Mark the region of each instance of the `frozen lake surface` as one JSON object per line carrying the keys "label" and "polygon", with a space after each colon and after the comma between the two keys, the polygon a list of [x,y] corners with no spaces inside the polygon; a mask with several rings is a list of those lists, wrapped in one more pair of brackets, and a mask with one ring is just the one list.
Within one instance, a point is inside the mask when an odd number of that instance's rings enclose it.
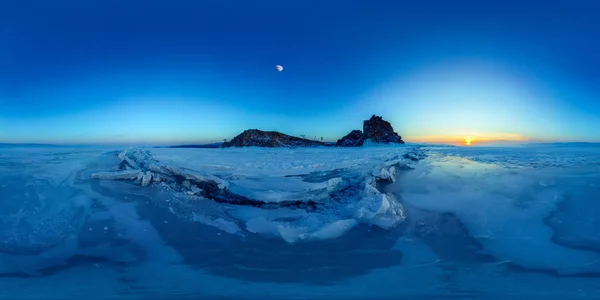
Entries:
{"label": "frozen lake surface", "polygon": [[217,298],[294,299],[298,298],[365,299],[415,297],[422,299],[504,299],[508,297],[556,299],[600,299],[600,145],[575,144],[571,145],[534,145],[518,147],[393,147],[275,149],[121,149],[49,147],[0,147],[0,299],[52,299]]}

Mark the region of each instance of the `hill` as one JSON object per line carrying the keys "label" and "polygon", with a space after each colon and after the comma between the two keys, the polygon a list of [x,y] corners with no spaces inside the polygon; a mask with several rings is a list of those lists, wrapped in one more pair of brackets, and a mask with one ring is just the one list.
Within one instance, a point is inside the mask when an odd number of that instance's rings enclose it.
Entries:
{"label": "hill", "polygon": [[257,147],[265,147],[269,148],[284,147],[305,147],[326,146],[326,144],[322,142],[296,137],[273,131],[264,131],[256,129],[248,129],[235,137],[230,141],[224,143],[220,146],[224,148],[231,147],[248,147],[252,146]]}

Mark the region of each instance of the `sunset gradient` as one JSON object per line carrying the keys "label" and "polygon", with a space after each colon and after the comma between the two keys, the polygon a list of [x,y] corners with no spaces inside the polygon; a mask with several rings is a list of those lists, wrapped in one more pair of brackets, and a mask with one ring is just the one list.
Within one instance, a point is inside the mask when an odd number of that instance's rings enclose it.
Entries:
{"label": "sunset gradient", "polygon": [[[600,89],[598,73],[600,69],[600,28],[596,14],[600,5],[592,1],[561,5],[550,2],[437,1],[426,3],[385,0],[376,2],[304,1],[125,1],[11,1],[0,9],[0,87],[0,143],[91,143],[158,144],[214,142],[229,139],[247,128],[279,131],[293,135],[317,136],[333,142],[376,113],[391,122],[397,132],[408,142],[446,143],[464,145],[469,136],[472,144],[574,141],[600,142]],[[286,69],[280,72],[274,67],[279,64]]]}

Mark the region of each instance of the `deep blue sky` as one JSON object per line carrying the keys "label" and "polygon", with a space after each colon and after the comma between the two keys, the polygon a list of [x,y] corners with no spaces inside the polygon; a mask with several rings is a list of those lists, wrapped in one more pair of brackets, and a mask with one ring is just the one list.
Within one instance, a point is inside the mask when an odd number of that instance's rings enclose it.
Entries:
{"label": "deep blue sky", "polygon": [[[0,142],[56,142],[60,143],[135,142],[167,143],[215,141],[231,137],[248,128],[282,131],[293,135],[322,136],[331,141],[362,125],[362,120],[376,113],[389,120],[406,140],[452,140],[470,136],[478,139],[600,141],[600,1],[439,1],[233,1],[221,0],[179,1],[120,0],[36,1],[0,1]],[[285,70],[279,74],[274,65],[282,64]]]}

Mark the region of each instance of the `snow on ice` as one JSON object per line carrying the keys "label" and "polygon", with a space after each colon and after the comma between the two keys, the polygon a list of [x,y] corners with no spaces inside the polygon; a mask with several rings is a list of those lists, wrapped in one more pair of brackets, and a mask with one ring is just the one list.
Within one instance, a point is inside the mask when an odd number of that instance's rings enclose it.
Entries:
{"label": "snow on ice", "polygon": [[[242,220],[249,232],[278,237],[291,243],[301,240],[322,239],[340,236],[360,222],[375,225],[388,230],[405,220],[402,206],[391,193],[382,193],[379,189],[381,184],[394,182],[397,168],[409,168],[413,161],[424,157],[423,151],[417,148],[397,147],[385,150],[358,150],[346,151],[347,156],[336,165],[330,154],[341,152],[327,149],[280,150],[248,149],[242,169],[234,165],[224,166],[235,162],[212,157],[188,159],[186,164],[176,160],[178,156],[170,156],[168,150],[158,149],[156,157],[147,150],[131,148],[117,154],[118,160],[116,167],[111,171],[101,171],[90,174],[93,179],[114,180],[130,180],[144,187],[152,183],[191,197],[188,201],[203,200],[275,210],[286,207],[298,210],[301,214],[293,220],[281,220],[259,217]],[[216,227],[224,223],[195,216],[197,220]],[[260,155],[260,159],[249,156],[253,152]],[[259,170],[259,174],[252,174],[254,170]],[[233,230],[224,229],[227,233]],[[264,156],[271,153],[276,155]]]}
{"label": "snow on ice", "polygon": [[[69,283],[85,276],[83,284],[103,295],[125,287],[121,281],[109,281],[125,273],[147,287],[192,293],[205,292],[220,295],[234,283],[250,295],[269,289],[279,296],[301,295],[396,296],[407,292],[460,290],[496,294],[508,291],[525,295],[539,294],[570,296],[574,292],[587,295],[600,293],[600,228],[598,224],[600,209],[600,148],[596,147],[539,146],[480,148],[432,146],[368,147],[356,148],[259,149],[255,148],[203,149],[70,149],[0,149],[0,296],[15,297],[26,295],[13,288],[23,276],[46,283],[46,293],[57,287],[68,291],[69,285],[58,283],[69,275]],[[320,281],[319,276],[348,280],[335,286],[275,285],[248,282],[285,280],[289,282]],[[193,263],[207,273],[184,267]],[[369,289],[360,289],[361,283],[368,283]]]}

